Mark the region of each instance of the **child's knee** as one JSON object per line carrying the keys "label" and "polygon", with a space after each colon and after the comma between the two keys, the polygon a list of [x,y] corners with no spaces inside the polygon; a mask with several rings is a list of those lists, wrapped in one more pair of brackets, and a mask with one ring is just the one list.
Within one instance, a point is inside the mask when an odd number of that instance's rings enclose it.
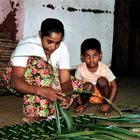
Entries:
{"label": "child's knee", "polygon": [[97,81],[97,82],[96,86],[98,90],[99,90],[102,95],[108,98],[109,98],[111,89],[109,83],[109,81],[104,77],[100,77]]}
{"label": "child's knee", "polygon": [[93,91],[94,89],[94,87],[92,83],[91,82],[87,82],[83,84],[83,90]]}
{"label": "child's knee", "polygon": [[99,87],[103,88],[104,87],[108,87],[109,86],[109,82],[105,77],[102,77],[98,78],[96,86]]}

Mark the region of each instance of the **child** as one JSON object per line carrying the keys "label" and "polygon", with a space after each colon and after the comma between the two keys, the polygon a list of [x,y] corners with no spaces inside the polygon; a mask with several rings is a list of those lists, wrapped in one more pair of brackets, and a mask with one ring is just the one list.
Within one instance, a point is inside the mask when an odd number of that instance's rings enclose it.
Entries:
{"label": "child", "polygon": [[76,71],[75,75],[76,79],[81,80],[82,82],[83,91],[84,90],[88,90],[93,92],[94,94],[90,97],[86,97],[82,96],[78,97],[78,105],[76,109],[76,112],[80,113],[84,111],[85,108],[87,103],[86,102],[88,101],[93,104],[101,104],[100,109],[101,112],[106,113],[110,112],[111,111],[111,107],[104,101],[101,95],[102,95],[107,98],[112,102],[113,102],[116,96],[117,92],[117,85],[115,80],[116,78],[108,66],[107,66],[101,62],[102,55],[100,42],[97,39],[91,38],[87,39],[81,44],[81,59],[83,63],[79,65],[79,66]]}

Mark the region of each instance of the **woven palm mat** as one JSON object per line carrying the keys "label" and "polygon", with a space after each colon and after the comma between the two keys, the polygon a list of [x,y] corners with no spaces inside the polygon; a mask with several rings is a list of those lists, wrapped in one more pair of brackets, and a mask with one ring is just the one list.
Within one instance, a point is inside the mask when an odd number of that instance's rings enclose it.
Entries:
{"label": "woven palm mat", "polygon": [[[0,127],[0,140],[8,140],[12,139],[17,140],[25,139],[40,140],[40,139],[44,140],[48,138],[50,134],[55,134],[57,131],[56,122],[54,118],[51,122],[44,120],[39,121],[35,121],[31,123],[27,123],[11,125],[7,125],[4,127]],[[80,116],[74,117],[74,124],[78,123],[77,124],[76,126],[79,126],[79,124],[94,124],[96,119],[92,116],[98,116],[94,114],[85,114]],[[120,108],[123,113],[128,114],[136,114],[140,113],[140,107],[136,106],[121,105],[117,106]],[[64,119],[61,120],[62,124],[62,131],[66,131],[66,125]],[[99,119],[98,123],[110,125],[108,121],[102,120]],[[121,125],[122,127],[122,123],[118,123],[117,126]],[[126,123],[124,126],[129,124]],[[136,126],[136,124],[133,125]],[[80,128],[81,130],[81,127]]]}

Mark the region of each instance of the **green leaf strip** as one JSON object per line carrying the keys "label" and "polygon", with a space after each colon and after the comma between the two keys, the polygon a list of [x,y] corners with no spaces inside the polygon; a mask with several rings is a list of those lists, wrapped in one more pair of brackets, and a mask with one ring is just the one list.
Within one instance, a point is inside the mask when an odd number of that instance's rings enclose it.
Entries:
{"label": "green leaf strip", "polygon": [[64,118],[66,122],[68,129],[68,131],[72,131],[74,123],[73,125],[73,119],[70,112],[67,110],[62,108],[60,104],[58,104],[60,112],[62,116],[62,118]]}
{"label": "green leaf strip", "polygon": [[105,127],[100,125],[88,125],[85,127],[90,128],[88,127],[93,128],[96,130],[105,130],[119,134],[128,135],[126,136],[136,137],[140,138],[140,134],[135,133],[130,131],[129,130],[114,126],[109,126]]}
{"label": "green leaf strip", "polygon": [[62,134],[61,133],[61,127],[60,120],[59,107],[58,109],[59,105],[57,104],[60,104],[56,101],[54,102],[56,113],[56,122],[58,135]]}

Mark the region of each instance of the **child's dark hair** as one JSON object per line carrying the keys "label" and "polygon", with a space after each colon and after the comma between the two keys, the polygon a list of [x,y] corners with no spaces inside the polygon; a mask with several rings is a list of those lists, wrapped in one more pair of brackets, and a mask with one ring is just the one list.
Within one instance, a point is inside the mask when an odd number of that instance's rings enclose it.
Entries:
{"label": "child's dark hair", "polygon": [[62,22],[57,19],[53,18],[48,18],[44,20],[41,25],[41,33],[42,37],[47,36],[54,32],[56,33],[60,33],[58,32],[62,33],[62,39],[64,36],[64,26]]}
{"label": "child's dark hair", "polygon": [[94,49],[98,51],[100,54],[101,50],[101,45],[99,41],[97,39],[93,38],[89,38],[85,40],[84,40],[82,44],[81,45],[81,55],[84,55],[85,51],[92,49],[93,50]]}

